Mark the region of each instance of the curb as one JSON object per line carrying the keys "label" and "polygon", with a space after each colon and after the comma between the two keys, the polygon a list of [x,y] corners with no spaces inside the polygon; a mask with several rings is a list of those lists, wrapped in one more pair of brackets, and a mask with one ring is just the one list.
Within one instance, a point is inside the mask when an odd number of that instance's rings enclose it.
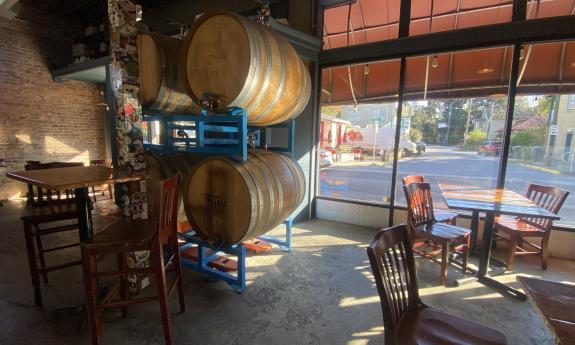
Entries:
{"label": "curb", "polygon": [[560,170],[553,169],[539,166],[526,163],[514,163],[534,170],[536,170],[541,171],[549,173],[558,175],[562,174]]}

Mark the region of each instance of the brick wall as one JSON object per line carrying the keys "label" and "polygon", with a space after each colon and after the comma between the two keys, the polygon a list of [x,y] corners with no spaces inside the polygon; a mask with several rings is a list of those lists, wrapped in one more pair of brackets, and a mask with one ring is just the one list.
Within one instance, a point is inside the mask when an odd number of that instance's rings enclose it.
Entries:
{"label": "brick wall", "polygon": [[104,130],[104,107],[98,103],[103,104],[102,87],[87,83],[75,81],[54,82],[48,65],[52,65],[63,53],[69,51],[71,43],[69,29],[64,21],[46,21],[46,15],[42,14],[43,21],[41,25],[31,17],[27,20],[19,18],[11,20],[0,18],[0,159],[5,159],[6,167],[0,167],[0,200],[7,199],[23,192],[25,185],[6,178],[4,173],[22,169],[26,160],[55,161],[86,161],[90,159],[102,159],[105,151]]}

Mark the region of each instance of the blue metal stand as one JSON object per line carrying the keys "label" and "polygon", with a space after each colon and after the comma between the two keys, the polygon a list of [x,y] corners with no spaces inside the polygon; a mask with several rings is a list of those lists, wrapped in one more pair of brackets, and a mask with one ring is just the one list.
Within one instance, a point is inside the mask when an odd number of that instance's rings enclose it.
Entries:
{"label": "blue metal stand", "polygon": [[[207,115],[207,111],[203,110],[200,115],[180,115],[157,113],[149,113],[143,117],[143,121],[150,123],[154,121],[161,121],[163,130],[161,135],[164,139],[164,144],[144,144],[144,148],[165,153],[175,151],[182,151],[213,155],[223,155],[242,162],[247,160],[248,146],[248,139],[253,147],[262,148],[285,153],[293,157],[295,120],[290,120],[280,124],[265,127],[253,126],[247,127],[247,115],[244,109],[238,108],[228,108],[215,115]],[[200,239],[192,229],[186,233],[179,233],[180,238],[187,243],[179,247],[181,252],[185,251],[191,247],[197,246],[198,252],[198,262],[182,256],[181,259],[183,266],[193,269],[211,278],[226,281],[237,293],[243,293],[245,289],[246,255],[246,247],[242,243],[229,246],[216,247]],[[271,236],[258,236],[261,240],[277,245],[285,252],[291,252],[292,228],[292,217],[284,221],[286,228],[285,241]],[[233,256],[237,259],[237,272],[234,274],[222,271],[210,266],[219,256],[218,252]],[[287,128],[287,145],[278,147],[267,144],[266,133],[267,128]]]}

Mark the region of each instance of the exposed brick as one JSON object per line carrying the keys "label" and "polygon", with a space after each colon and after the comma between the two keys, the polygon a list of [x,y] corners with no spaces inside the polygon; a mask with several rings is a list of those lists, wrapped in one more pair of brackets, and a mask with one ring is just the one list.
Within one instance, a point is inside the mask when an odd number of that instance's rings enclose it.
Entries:
{"label": "exposed brick", "polygon": [[5,177],[6,172],[23,169],[26,160],[54,161],[65,161],[104,158],[105,147],[104,134],[104,107],[96,104],[103,103],[102,88],[93,84],[76,81],[53,82],[50,69],[55,61],[63,61],[57,54],[68,53],[71,46],[71,29],[59,18],[49,18],[47,13],[35,13],[43,19],[40,31],[34,18],[26,20],[0,18],[0,158],[5,159],[6,168],[0,167],[0,200],[6,199],[24,190],[26,186]]}

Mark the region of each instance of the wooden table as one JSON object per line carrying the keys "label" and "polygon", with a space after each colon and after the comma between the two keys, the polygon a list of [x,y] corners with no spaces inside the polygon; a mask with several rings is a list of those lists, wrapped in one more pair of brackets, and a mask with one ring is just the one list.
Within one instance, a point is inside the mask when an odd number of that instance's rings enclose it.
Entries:
{"label": "wooden table", "polygon": [[80,166],[78,167],[69,167],[49,169],[22,171],[14,172],[5,174],[8,177],[28,184],[55,191],[62,191],[74,189],[78,213],[78,220],[80,240],[84,241],[92,236],[90,204],[88,194],[88,187],[104,184],[132,182],[141,180],[146,177],[142,175],[129,174],[128,172],[101,166]]}
{"label": "wooden table", "polygon": [[482,245],[477,276],[479,281],[501,292],[523,300],[527,299],[526,295],[521,292],[486,276],[490,259],[494,220],[496,215],[505,215],[546,218],[554,220],[561,219],[557,215],[537,205],[521,194],[506,189],[487,189],[482,187],[440,184],[439,189],[449,209],[472,211],[471,232],[472,251],[476,245],[480,212],[485,213],[485,221]]}
{"label": "wooden table", "polygon": [[521,276],[518,279],[538,311],[542,316],[555,338],[559,345],[575,345],[575,285],[566,284]]}

